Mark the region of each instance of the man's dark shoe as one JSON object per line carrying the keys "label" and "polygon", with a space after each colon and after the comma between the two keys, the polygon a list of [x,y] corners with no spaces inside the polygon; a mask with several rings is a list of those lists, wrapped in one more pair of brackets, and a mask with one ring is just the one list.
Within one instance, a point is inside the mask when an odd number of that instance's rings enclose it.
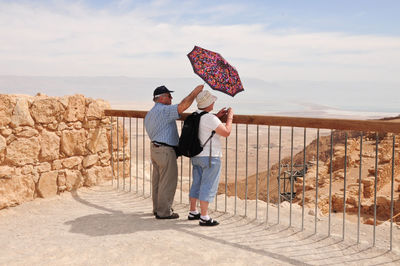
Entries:
{"label": "man's dark shoe", "polygon": [[189,220],[199,220],[200,218],[200,213],[197,214],[193,214],[189,212],[188,219]]}
{"label": "man's dark shoe", "polygon": [[173,213],[169,216],[163,217],[156,215],[156,218],[159,219],[175,219],[179,218],[179,215],[177,213]]}
{"label": "man's dark shoe", "polygon": [[153,212],[153,215],[156,216],[157,216],[157,212]]}
{"label": "man's dark shoe", "polygon": [[219,224],[219,221],[218,223],[215,219],[214,221],[211,217],[209,220],[205,220],[201,218],[200,217],[199,224],[201,226],[215,226]]}

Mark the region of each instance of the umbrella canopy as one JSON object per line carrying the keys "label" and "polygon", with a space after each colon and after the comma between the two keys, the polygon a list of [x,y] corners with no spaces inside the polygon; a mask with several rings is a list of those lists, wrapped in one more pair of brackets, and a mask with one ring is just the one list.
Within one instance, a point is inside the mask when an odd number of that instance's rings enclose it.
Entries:
{"label": "umbrella canopy", "polygon": [[195,46],[193,50],[187,55],[192,65],[194,72],[202,78],[212,89],[220,91],[225,93],[233,97],[236,94],[244,90],[238,73],[236,69],[227,62],[220,54]]}

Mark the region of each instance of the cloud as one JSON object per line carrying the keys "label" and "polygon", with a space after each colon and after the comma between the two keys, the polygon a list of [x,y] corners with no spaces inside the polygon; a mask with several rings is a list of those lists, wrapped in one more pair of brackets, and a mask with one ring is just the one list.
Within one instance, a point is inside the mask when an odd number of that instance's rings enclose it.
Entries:
{"label": "cloud", "polygon": [[78,2],[52,2],[48,5],[25,2],[0,2],[0,33],[2,37],[0,44],[0,75],[90,76],[183,77],[194,77],[186,55],[195,44],[219,52],[238,69],[242,77],[256,77],[266,80],[363,80],[400,82],[397,74],[400,70],[400,38],[396,36],[356,35],[339,32],[304,32],[297,29],[281,28],[271,29],[267,23],[211,23],[221,19],[221,10],[226,10],[228,22],[239,11],[241,6],[234,4],[223,4],[215,8],[201,8],[195,16],[196,11],[184,12],[197,6],[191,1],[180,4],[172,1],[160,1],[147,3],[141,2],[119,1],[115,9],[98,7],[93,8]]}

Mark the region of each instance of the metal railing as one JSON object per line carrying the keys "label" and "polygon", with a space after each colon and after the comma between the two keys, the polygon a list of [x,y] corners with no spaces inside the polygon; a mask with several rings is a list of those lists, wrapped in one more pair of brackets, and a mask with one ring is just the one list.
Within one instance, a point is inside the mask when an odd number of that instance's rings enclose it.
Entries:
{"label": "metal railing", "polygon": [[[345,214],[357,215],[357,243],[360,243],[361,220],[372,225],[372,246],[376,245],[376,227],[384,220],[390,221],[389,251],[393,248],[393,224],[400,211],[399,197],[394,198],[394,190],[396,169],[400,171],[399,142],[395,135],[400,133],[400,123],[386,120],[369,120],[331,119],[292,117],[235,115],[233,120],[234,126],[230,137],[226,138],[218,197],[215,198],[215,209],[226,213],[230,202],[234,214],[248,216],[248,202],[253,202],[256,220],[260,218],[259,211],[265,211],[265,222],[270,223],[271,208],[276,209],[276,225],[281,223],[281,205],[285,200],[289,205],[288,227],[293,226],[292,220],[298,220],[301,230],[305,229],[305,208],[314,205],[314,233],[318,233],[318,225],[321,221],[321,211],[325,213],[327,233],[330,237],[333,229],[333,216],[342,213],[341,236],[344,241],[346,234],[346,228],[349,223]],[[120,179],[122,179],[122,190],[127,190],[125,179],[129,178],[129,191],[132,191],[132,182],[136,185],[136,193],[146,196],[151,196],[151,164],[150,155],[146,150],[150,143],[144,128],[145,111],[106,110],[105,115],[111,117],[111,157],[113,177],[111,183],[121,190]],[[183,201],[183,194],[189,190],[191,183],[191,164],[189,158],[179,157],[178,162],[179,175],[178,186],[181,192],[174,198]],[[379,191],[385,196],[389,188],[390,194],[390,205],[387,214],[381,200],[377,202]],[[301,215],[294,217],[293,204],[301,205]],[[238,197],[244,201],[244,213],[238,213]],[[185,113],[177,123],[181,125],[189,113]],[[224,209],[218,208],[219,201],[224,198]],[[373,168],[364,169],[373,158]],[[264,208],[259,206],[260,200],[266,203]],[[129,135],[126,131],[126,124],[129,124]],[[341,193],[332,194],[334,188]],[[360,150],[356,159],[353,155]],[[349,179],[357,182],[348,184]],[[132,127],[132,118],[136,122]],[[373,204],[367,205],[373,198]],[[135,134],[131,134],[134,126]],[[249,170],[253,175],[249,177]]]}

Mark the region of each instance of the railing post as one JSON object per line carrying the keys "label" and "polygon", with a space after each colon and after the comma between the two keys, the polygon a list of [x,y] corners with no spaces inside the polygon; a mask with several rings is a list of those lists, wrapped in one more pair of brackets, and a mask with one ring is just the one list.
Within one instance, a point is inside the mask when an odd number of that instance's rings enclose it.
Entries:
{"label": "railing post", "polygon": [[246,124],[246,169],[246,174],[245,191],[245,212],[244,216],[247,216],[247,207],[248,189],[248,124]]}
{"label": "railing post", "polygon": [[136,118],[136,193],[138,193],[138,174],[139,176],[138,169],[138,158],[139,154],[138,141],[138,118]]}
{"label": "railing post", "polygon": [[269,194],[270,190],[269,185],[270,187],[269,181],[270,183],[270,126],[268,126],[268,135],[267,152],[267,202],[266,219],[266,223],[268,223],[269,217],[269,210],[270,196]]}
{"label": "railing post", "polygon": [[123,136],[122,140],[123,150],[123,164],[122,162],[123,171],[122,175],[123,181],[123,189],[125,192],[125,117],[123,117]]}
{"label": "railing post", "polygon": [[280,180],[281,172],[281,127],[279,127],[279,144],[278,167],[278,205],[277,212],[278,212],[277,219],[277,224],[281,223],[280,222],[280,212],[281,194]]}
{"label": "railing post", "polygon": [[392,150],[392,164],[391,183],[391,198],[390,217],[390,246],[389,250],[392,251],[393,235],[393,218],[394,200],[394,173],[395,165],[394,167],[395,161],[395,136],[393,133]]}
{"label": "railing post", "polygon": [[257,139],[256,147],[257,145],[256,152],[256,204],[255,219],[257,219],[258,215],[258,185],[259,175],[258,171],[259,153],[259,125],[257,125],[257,136],[256,141]]}
{"label": "railing post", "polygon": [[306,172],[306,166],[307,168],[306,159],[306,128],[304,128],[304,142],[303,147],[304,145],[303,152],[303,174],[302,199],[302,216],[301,231],[305,230],[304,229],[304,214],[305,206],[304,208],[305,202],[305,190]]}
{"label": "railing post", "polygon": [[316,187],[315,207],[315,225],[314,232],[316,235],[317,231],[318,211],[318,195],[319,179],[318,181],[319,175],[319,139],[320,133],[318,128],[317,131],[317,146],[316,163],[316,184],[315,189]]}
{"label": "railing post", "polygon": [[361,191],[362,173],[362,160],[363,154],[362,156],[363,140],[363,132],[361,132],[360,139],[360,159],[359,172],[359,176],[358,199],[358,210],[357,229],[357,244],[361,243],[360,242],[360,226],[361,208]]}
{"label": "railing post", "polygon": [[112,177],[112,186],[114,186],[114,164],[113,147],[113,118],[111,115],[110,120],[110,138],[111,146],[110,144],[111,148],[111,161]]}
{"label": "railing post", "polygon": [[236,216],[237,208],[237,184],[238,166],[238,124],[236,124],[236,140],[235,157],[235,198],[234,213]]}
{"label": "railing post", "polygon": [[290,205],[289,222],[289,227],[293,226],[292,225],[292,206],[293,188],[293,141],[294,129],[295,128],[291,127],[291,157],[290,174]]}
{"label": "railing post", "polygon": [[347,175],[347,142],[348,134],[346,130],[345,135],[345,148],[344,167],[344,183],[343,202],[343,217],[342,236],[343,241],[345,238],[345,230],[346,220],[345,222],[346,214],[346,199]]}
{"label": "railing post", "polygon": [[378,162],[378,147],[379,135],[377,131],[376,133],[376,145],[375,164],[375,170],[374,189],[374,216],[373,235],[373,245],[375,248],[376,240],[376,227],[377,209],[377,205],[376,207],[377,199],[377,186]]}
{"label": "railing post", "polygon": [[129,118],[129,129],[130,127],[129,134],[129,143],[130,147],[129,150],[130,154],[129,167],[129,171],[130,185],[129,190],[131,193],[132,189],[132,133],[131,118]]}
{"label": "railing post", "polygon": [[333,150],[333,130],[331,130],[330,139],[330,164],[329,187],[329,207],[328,216],[329,214],[328,221],[328,236],[332,235],[331,234],[331,221],[332,203],[332,174]]}
{"label": "railing post", "polygon": [[117,134],[117,157],[116,155],[117,159],[117,189],[119,189],[119,119],[117,116],[117,132],[116,130]]}

